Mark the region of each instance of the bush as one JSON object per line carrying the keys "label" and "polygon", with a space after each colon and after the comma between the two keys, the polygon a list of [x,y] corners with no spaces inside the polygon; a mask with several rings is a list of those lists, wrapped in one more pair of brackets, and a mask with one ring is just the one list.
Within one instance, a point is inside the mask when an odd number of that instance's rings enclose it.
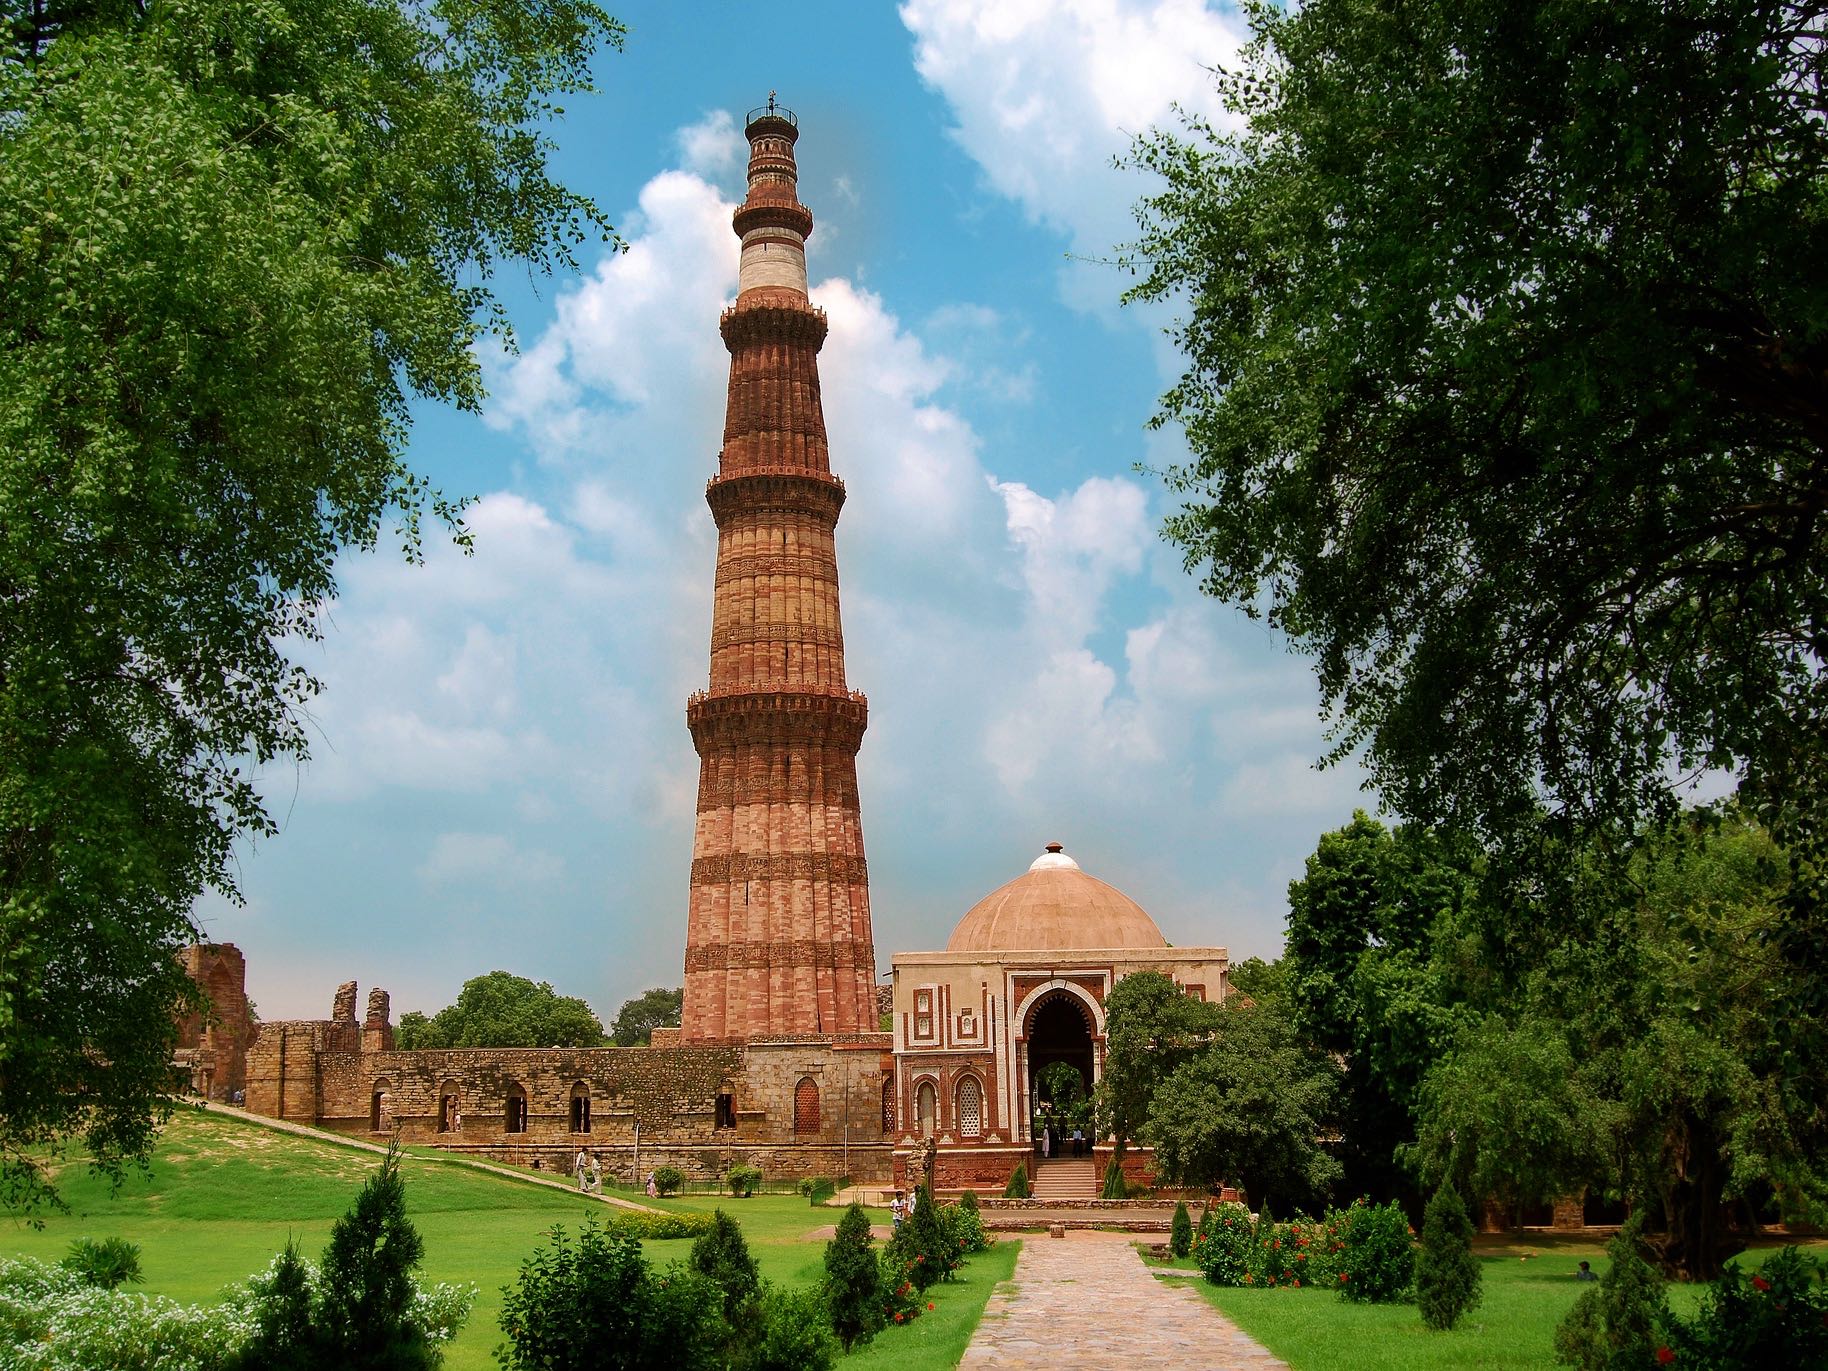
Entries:
{"label": "bush", "polygon": [[734,1197],[745,1198],[751,1196],[762,1180],[762,1173],[755,1166],[739,1165],[728,1170],[725,1180]]}
{"label": "bush", "polygon": [[1250,1270],[1250,1256],[1253,1245],[1253,1234],[1250,1216],[1245,1206],[1234,1201],[1206,1208],[1192,1250],[1195,1261],[1209,1282],[1223,1286],[1241,1286]]}
{"label": "bush", "polygon": [[804,1178],[797,1183],[796,1189],[798,1193],[808,1198],[811,1205],[816,1206],[822,1203],[836,1193],[838,1186],[837,1182],[830,1178],[818,1176]]}
{"label": "bush", "polygon": [[662,1166],[655,1169],[652,1173],[657,1194],[661,1196],[670,1196],[679,1191],[685,1180],[684,1171],[672,1166]]}
{"label": "bush", "polygon": [[885,1326],[903,1324],[918,1317],[924,1305],[924,1288],[915,1283],[917,1263],[897,1251],[891,1251],[892,1243],[885,1246],[881,1254],[881,1278],[882,1318]]}
{"label": "bush", "polygon": [[655,1240],[695,1238],[710,1230],[713,1224],[712,1216],[697,1212],[667,1213],[617,1209],[608,1216],[604,1226],[642,1239]]}
{"label": "bush", "polygon": [[940,1217],[955,1252],[959,1257],[988,1250],[993,1244],[993,1240],[983,1224],[978,1209],[967,1209],[961,1204],[941,1206]]}
{"label": "bush", "polygon": [[714,1212],[712,1227],[694,1242],[689,1259],[690,1268],[710,1280],[722,1293],[722,1308],[725,1318],[734,1324],[740,1314],[757,1295],[760,1283],[758,1268],[736,1221],[719,1209]]}
{"label": "bush", "polygon": [[1663,1345],[1658,1328],[1667,1321],[1666,1297],[1662,1277],[1640,1254],[1642,1214],[1634,1214],[1608,1244],[1609,1268],[1596,1284],[1584,1291],[1557,1328],[1554,1340],[1557,1362],[1590,1371],[1613,1371],[1657,1365],[1656,1352]]}
{"label": "bush", "polygon": [[847,1352],[858,1343],[868,1342],[884,1321],[881,1294],[881,1271],[872,1242],[869,1219],[861,1204],[851,1204],[824,1252],[824,1291],[830,1325]]}
{"label": "bush", "polygon": [[1269,1215],[1266,1209],[1249,1233],[1249,1247],[1245,1255],[1247,1269],[1242,1283],[1256,1287],[1279,1288],[1325,1287],[1331,1285],[1337,1277],[1336,1239],[1332,1237],[1326,1224],[1299,1218],[1287,1224],[1277,1224]]}
{"label": "bush", "polygon": [[1671,1320],[1668,1331],[1675,1365],[1700,1371],[1731,1371],[1746,1367],[1828,1367],[1828,1268],[1788,1246],[1751,1276],[1730,1265],[1712,1285],[1693,1321]]}
{"label": "bush", "polygon": [[1103,1174],[1100,1194],[1103,1199],[1121,1200],[1129,1197],[1130,1189],[1123,1173],[1120,1156],[1115,1153],[1108,1162]]}
{"label": "bush", "polygon": [[79,1237],[71,1243],[68,1252],[58,1265],[78,1276],[86,1286],[112,1290],[125,1283],[138,1283],[142,1281],[139,1246],[121,1237],[98,1239]]}
{"label": "bush", "polygon": [[495,1354],[506,1371],[653,1371],[673,1367],[696,1371],[722,1366],[726,1326],[722,1314],[722,1291],[700,1275],[675,1267],[656,1279],[643,1257],[639,1240],[629,1233],[604,1229],[592,1219],[586,1221],[574,1245],[556,1224],[548,1245],[523,1260],[515,1284],[505,1289],[500,1324],[507,1341]]}
{"label": "bush", "polygon": [[1192,1225],[1188,1209],[1184,1201],[1177,1202],[1172,1218],[1169,1248],[1171,1255],[1177,1258],[1185,1258],[1191,1250],[1193,1234]]}
{"label": "bush", "polygon": [[311,1271],[291,1239],[254,1288],[256,1297],[249,1302],[256,1327],[242,1354],[240,1365],[252,1371],[310,1371],[314,1364],[316,1343],[312,1321]]}
{"label": "bush", "polygon": [[952,1234],[928,1191],[923,1186],[916,1191],[917,1198],[913,1211],[896,1230],[885,1250],[892,1271],[905,1274],[920,1292],[939,1280],[950,1280],[960,1256]]}
{"label": "bush", "polygon": [[1415,1265],[1416,1296],[1423,1322],[1430,1328],[1443,1331],[1451,1329],[1461,1316],[1478,1304],[1481,1296],[1481,1270],[1472,1250],[1473,1227],[1462,1200],[1451,1182],[1446,1182],[1436,1191],[1425,1211],[1421,1251]]}
{"label": "bush", "polygon": [[1341,1296],[1351,1301],[1386,1303],[1405,1299],[1412,1283],[1414,1260],[1412,1236],[1405,1216],[1396,1201],[1378,1207],[1357,1200],[1344,1215],[1339,1236],[1344,1248],[1338,1255],[1337,1279]]}
{"label": "bush", "polygon": [[1027,1199],[1031,1197],[1031,1193],[1026,1164],[1020,1161],[1016,1166],[1004,1191],[1004,1198]]}
{"label": "bush", "polygon": [[757,1301],[752,1332],[733,1363],[742,1371],[830,1371],[836,1360],[836,1345],[817,1291],[809,1290],[784,1291],[767,1285]]}
{"label": "bush", "polygon": [[962,1192],[958,1201],[959,1206],[974,1214],[978,1213],[980,1208],[980,1202],[974,1190],[967,1189]]}

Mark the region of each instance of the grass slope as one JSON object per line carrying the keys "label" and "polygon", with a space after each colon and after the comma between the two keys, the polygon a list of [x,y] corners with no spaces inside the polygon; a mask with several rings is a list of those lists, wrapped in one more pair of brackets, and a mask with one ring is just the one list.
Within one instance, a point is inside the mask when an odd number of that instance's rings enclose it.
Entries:
{"label": "grass slope", "polygon": [[[16,1220],[0,1231],[0,1255],[28,1255],[56,1262],[76,1237],[124,1237],[142,1248],[143,1292],[204,1304],[260,1268],[293,1237],[307,1256],[319,1256],[331,1230],[379,1159],[375,1154],[262,1127],[218,1114],[186,1110],[172,1117],[147,1174],[134,1176],[113,1196],[103,1181],[72,1165],[59,1180],[71,1214],[46,1216],[41,1231]],[[445,1357],[449,1371],[481,1371],[494,1366],[502,1288],[513,1281],[523,1258],[542,1245],[555,1222],[573,1232],[590,1216],[606,1217],[615,1211],[585,1196],[482,1172],[414,1149],[403,1160],[409,1215],[426,1243],[421,1279],[475,1284],[477,1306]],[[922,1371],[956,1364],[996,1280],[1008,1276],[1017,1244],[1005,1243],[968,1264],[962,1281],[935,1289],[936,1312],[882,1338],[844,1367]],[[808,1285],[822,1277],[823,1235],[839,1214],[792,1195],[741,1199],[695,1196],[655,1202],[660,1209],[705,1212],[720,1206],[739,1220],[763,1276],[780,1284]],[[648,1242],[648,1257],[658,1266],[687,1258],[689,1241]]]}

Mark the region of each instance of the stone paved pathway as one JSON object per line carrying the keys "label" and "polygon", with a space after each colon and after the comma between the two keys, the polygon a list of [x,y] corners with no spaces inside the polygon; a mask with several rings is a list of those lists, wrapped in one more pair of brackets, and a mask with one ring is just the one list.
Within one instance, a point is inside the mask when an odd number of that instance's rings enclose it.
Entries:
{"label": "stone paved pathway", "polygon": [[1074,1232],[1059,1240],[1039,1235],[1026,1237],[1011,1280],[997,1286],[960,1365],[961,1370],[1031,1367],[1048,1369],[1146,1367],[1153,1371],[1288,1371],[1287,1367],[1186,1286],[1156,1280],[1132,1247],[1130,1235]]}

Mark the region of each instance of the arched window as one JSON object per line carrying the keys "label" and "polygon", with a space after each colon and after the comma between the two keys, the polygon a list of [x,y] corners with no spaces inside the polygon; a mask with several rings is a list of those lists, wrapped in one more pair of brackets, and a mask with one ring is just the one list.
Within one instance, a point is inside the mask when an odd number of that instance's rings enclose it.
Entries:
{"label": "arched window", "polygon": [[893,1133],[895,1126],[895,1082],[892,1076],[884,1081],[882,1089],[882,1128],[885,1135]]}
{"label": "arched window", "polygon": [[978,1138],[981,1132],[982,1098],[981,1088],[975,1077],[967,1076],[958,1085],[956,1100],[956,1110],[959,1135],[966,1138]]}
{"label": "arched window", "polygon": [[503,1128],[505,1133],[523,1133],[527,1131],[528,1111],[526,1090],[517,1083],[510,1083],[504,1105]]}
{"label": "arched window", "polygon": [[580,1080],[572,1087],[570,1095],[570,1131],[575,1134],[591,1132],[591,1104],[589,1086]]}
{"label": "arched window", "polygon": [[794,1097],[794,1130],[796,1134],[817,1134],[821,1127],[820,1092],[816,1083],[810,1076],[802,1078],[796,1087]]}
{"label": "arched window", "polygon": [[460,1091],[455,1081],[446,1081],[440,1091],[438,1131],[442,1133],[461,1131]]}
{"label": "arched window", "polygon": [[377,1132],[385,1131],[387,1127],[386,1108],[386,1097],[390,1087],[389,1082],[384,1078],[375,1080],[372,1086],[370,1118],[370,1131]]}
{"label": "arched window", "polygon": [[920,1082],[916,1096],[916,1110],[919,1132],[922,1137],[931,1137],[936,1130],[937,1092],[934,1084],[930,1079]]}

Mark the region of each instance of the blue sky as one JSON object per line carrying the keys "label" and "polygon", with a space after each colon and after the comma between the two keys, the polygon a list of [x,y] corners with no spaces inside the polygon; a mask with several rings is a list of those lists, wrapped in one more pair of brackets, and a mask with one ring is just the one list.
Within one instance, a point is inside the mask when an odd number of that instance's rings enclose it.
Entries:
{"label": "blue sky", "polygon": [[814,296],[832,322],[821,363],[834,467],[851,492],[838,532],[849,676],[872,702],[859,772],[878,956],[940,947],[963,912],[1054,840],[1151,911],[1172,943],[1228,946],[1235,957],[1279,952],[1286,887],[1321,834],[1370,801],[1355,770],[1314,771],[1324,744],[1310,668],[1265,627],[1201,596],[1157,531],[1171,504],[1159,479],[1136,470],[1177,460],[1179,437],[1145,427],[1177,364],[1158,314],[1117,305],[1127,279],[1109,261],[1148,182],[1111,164],[1132,136],[1184,108],[1213,110],[1207,67],[1235,51],[1236,15],[1187,0],[913,4],[612,5],[631,30],[626,51],[598,59],[599,95],[572,100],[557,132],[559,173],[602,205],[630,247],[623,255],[588,251],[575,278],[502,280],[521,351],[485,357],[492,397],[482,418],[421,408],[411,461],[448,492],[473,494],[474,557],[437,545],[417,568],[386,552],[346,558],[323,642],[302,656],[329,686],[313,711],[313,758],[267,777],[280,835],[242,854],[243,908],[211,899],[198,908],[209,937],[239,943],[264,1017],[322,1017],[339,980],[389,988],[395,1011],[441,1008],[467,977],[502,967],[587,998],[605,1019],[645,986],[680,983],[696,767],[683,702],[706,678],[714,540],[702,485],[715,469],[727,368],[716,319],[734,292],[738,248],[728,220],[742,189],[741,115],[774,89],[800,116],[801,197],[818,221],[808,249]]}

